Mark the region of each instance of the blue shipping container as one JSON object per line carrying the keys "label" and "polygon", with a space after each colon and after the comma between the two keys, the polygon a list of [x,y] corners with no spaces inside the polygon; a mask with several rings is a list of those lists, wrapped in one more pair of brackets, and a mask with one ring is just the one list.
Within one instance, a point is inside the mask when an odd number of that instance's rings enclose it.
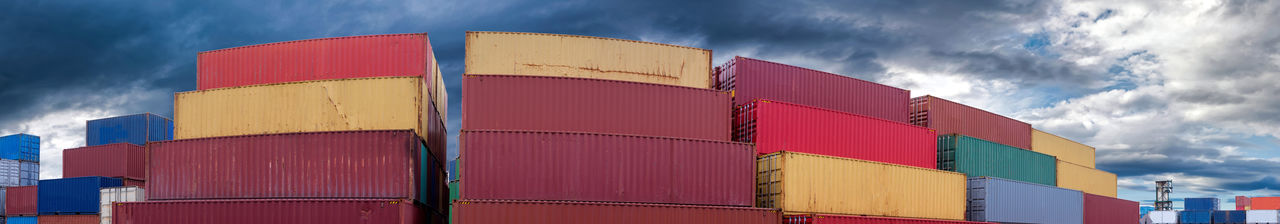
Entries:
{"label": "blue shipping container", "polygon": [[458,178],[458,162],[455,158],[455,160],[450,160],[446,163],[448,164],[447,170],[448,180],[450,181],[457,180]]}
{"label": "blue shipping container", "polygon": [[1212,217],[1213,211],[1179,211],[1178,214],[1179,223],[1186,224],[1212,224]]}
{"label": "blue shipping container", "polygon": [[40,180],[37,197],[37,210],[40,215],[53,215],[96,214],[100,212],[100,188],[123,186],[122,180],[118,178],[96,177],[77,177],[71,178]]}
{"label": "blue shipping container", "polygon": [[968,179],[968,200],[969,204],[967,213],[970,221],[978,221],[1012,223],[1071,224],[1083,224],[1083,192],[1030,183],[989,177],[976,177]]}
{"label": "blue shipping container", "polygon": [[1143,217],[1144,216],[1151,211],[1154,211],[1154,207],[1146,206],[1141,206],[1139,210],[1139,217]]}
{"label": "blue shipping container", "polygon": [[0,137],[0,158],[6,159],[26,161],[39,162],[40,142],[40,137],[27,134],[16,134],[14,135]]}
{"label": "blue shipping container", "polygon": [[31,216],[27,216],[25,217],[6,217],[5,222],[7,224],[38,224],[37,217]]}
{"label": "blue shipping container", "polygon": [[93,146],[125,142],[137,145],[144,145],[149,141],[163,141],[172,140],[174,127],[171,119],[149,113],[123,116],[93,120],[88,121],[86,125],[86,142],[87,146]]}
{"label": "blue shipping container", "polygon": [[1220,204],[1218,198],[1184,198],[1184,206],[1186,211],[1214,211],[1219,210]]}
{"label": "blue shipping container", "polygon": [[1246,218],[1247,216],[1245,211],[1239,210],[1233,211],[1214,211],[1212,216],[1214,224],[1245,224],[1247,220]]}

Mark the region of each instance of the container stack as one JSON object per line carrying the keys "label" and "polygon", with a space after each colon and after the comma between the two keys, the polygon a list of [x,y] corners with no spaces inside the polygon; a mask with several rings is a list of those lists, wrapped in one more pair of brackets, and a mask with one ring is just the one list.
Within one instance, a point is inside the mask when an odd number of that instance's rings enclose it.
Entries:
{"label": "container stack", "polygon": [[138,114],[91,120],[86,122],[86,147],[75,148],[63,150],[63,178],[101,176],[121,179],[124,186],[136,186],[145,188],[146,178],[146,160],[145,147],[148,142],[173,140],[173,121],[168,118],[149,113]]}
{"label": "container stack", "polygon": [[123,186],[123,181],[118,178],[95,176],[79,177],[42,180],[38,189],[38,222],[45,223],[91,224],[100,222],[100,190],[104,188]]}
{"label": "container stack", "polygon": [[175,140],[148,143],[146,202],[116,203],[112,208],[112,222],[133,224],[170,223],[443,223],[447,208],[444,160],[447,94],[427,34],[391,34],[306,40],[248,46],[199,53],[196,91],[175,94]]}
{"label": "container stack", "polygon": [[467,32],[466,74],[463,78],[462,127],[458,165],[458,199],[453,202],[453,223],[781,223],[780,213],[773,209],[753,208],[755,149],[749,144],[730,142],[730,93],[712,89],[710,50],[617,39],[565,35],[499,32]]}
{"label": "container stack", "polygon": [[40,144],[40,137],[27,134],[17,134],[0,137],[0,188],[4,187],[25,186],[37,185],[39,180]]}

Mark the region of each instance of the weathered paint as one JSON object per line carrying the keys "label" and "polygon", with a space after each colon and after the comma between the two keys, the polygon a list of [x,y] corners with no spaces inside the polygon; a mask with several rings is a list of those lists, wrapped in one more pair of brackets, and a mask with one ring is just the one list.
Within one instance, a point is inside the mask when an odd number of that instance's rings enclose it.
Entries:
{"label": "weathered paint", "polygon": [[1100,195],[1110,197],[1118,197],[1118,190],[1117,177],[1115,174],[1100,170],[1090,168],[1063,161],[1057,161],[1057,186],[1070,189],[1077,190],[1087,193]]}
{"label": "weathered paint", "polygon": [[943,135],[938,138],[938,169],[964,173],[971,177],[995,177],[1023,181],[1052,186],[1056,185],[1056,161],[1054,157],[1027,150],[1023,150],[1009,146],[967,136],[954,135]]}
{"label": "weathered paint", "polygon": [[909,106],[911,123],[917,125],[934,129],[941,135],[950,134],[957,134],[969,136],[1023,149],[1031,149],[1031,125],[1023,122],[980,109],[932,96],[924,96],[912,98]]}
{"label": "weathered paint", "polygon": [[465,74],[504,74],[587,78],[639,82],[701,88],[711,88],[711,50],[663,44],[608,38],[554,34],[505,32],[482,32],[468,31],[466,39]]}
{"label": "weathered paint", "polygon": [[784,151],[762,156],[757,161],[757,207],[781,208],[786,213],[861,215],[956,220],[964,220],[965,200],[965,175],[958,173],[908,166],[854,159]]}
{"label": "weathered paint", "polygon": [[1033,129],[1032,134],[1032,143],[1031,150],[1041,153],[1056,157],[1057,159],[1089,168],[1095,168],[1095,148],[1055,135],[1037,129]]}
{"label": "weathered paint", "polygon": [[885,85],[821,71],[763,60],[740,57],[736,57],[716,68],[717,89],[734,92],[734,106],[742,106],[757,100],[768,100],[788,102],[842,112],[867,116],[902,123],[908,123],[908,104],[910,97],[910,91]]}

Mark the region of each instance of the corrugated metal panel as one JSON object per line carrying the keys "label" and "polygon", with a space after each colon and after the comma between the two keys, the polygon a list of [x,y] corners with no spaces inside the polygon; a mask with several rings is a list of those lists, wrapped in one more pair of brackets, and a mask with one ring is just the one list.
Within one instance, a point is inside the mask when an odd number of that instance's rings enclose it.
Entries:
{"label": "corrugated metal panel", "polygon": [[730,95],[726,92],[702,89],[640,83],[576,78],[482,75],[467,75],[463,80],[463,110],[462,130],[513,130],[562,131],[659,136],[730,141]]}
{"label": "corrugated metal panel", "polygon": [[[185,139],[245,135],[329,131],[376,130],[414,130],[432,145],[445,145],[443,139],[430,139],[442,135],[443,127],[428,127],[441,124],[438,116],[431,111],[419,78],[396,77],[392,78],[372,78],[303,82],[176,93],[174,106],[177,128],[176,139]],[[432,155],[444,155],[443,147],[432,147]]]}
{"label": "corrugated metal panel", "polygon": [[40,137],[26,134],[17,134],[0,137],[0,158],[25,161],[39,162],[40,154]]}
{"label": "corrugated metal panel", "polygon": [[22,175],[21,168],[22,168],[20,160],[0,159],[0,187],[23,186],[21,179]]}
{"label": "corrugated metal panel", "polygon": [[29,215],[34,215],[38,214],[38,186],[23,186],[21,187],[7,187],[5,193],[5,204],[4,208],[6,216]]}
{"label": "corrugated metal panel", "polygon": [[1045,154],[1057,157],[1057,159],[1089,168],[1095,168],[1095,148],[1058,136],[1035,129],[1032,130],[1032,143],[1031,150]]}
{"label": "corrugated metal panel", "polygon": [[134,186],[144,188],[146,188],[145,181],[140,180],[128,179],[122,179],[123,184],[121,185],[124,186]]}
{"label": "corrugated metal panel", "polygon": [[762,100],[742,106],[737,109],[735,121],[735,137],[737,141],[755,143],[760,154],[765,154],[781,151],[801,152],[867,160],[913,166],[934,169],[937,165],[937,155],[936,134],[929,129],[876,118],[775,101]]}
{"label": "corrugated metal panel", "polygon": [[449,191],[449,203],[450,207],[448,215],[448,219],[447,223],[453,223],[454,213],[452,206],[454,202],[460,198],[459,191],[458,193],[459,187],[459,181],[455,180],[451,180],[448,185]]}
{"label": "corrugated metal panel", "polygon": [[872,117],[908,124],[908,104],[911,93],[907,90],[816,70],[756,59],[736,57],[716,69],[717,89],[734,92],[734,106],[745,105],[755,100],[776,100]]}
{"label": "corrugated metal panel", "polygon": [[75,178],[68,178],[44,180],[40,181],[40,187],[38,190],[38,211],[40,215],[98,214],[99,210],[100,189],[107,187],[115,187],[122,186],[122,182],[119,178],[96,177],[77,177]]}
{"label": "corrugated metal panel", "polygon": [[38,222],[41,224],[99,224],[99,219],[98,215],[42,215],[38,217]]}
{"label": "corrugated metal panel", "polygon": [[40,169],[39,170],[40,166],[38,162],[20,161],[20,170],[21,174],[20,179],[20,185],[27,186],[38,185]]}
{"label": "corrugated metal panel", "polygon": [[5,199],[6,189],[4,188],[0,188],[0,217],[2,217],[5,215],[4,211]]}
{"label": "corrugated metal panel", "polygon": [[1138,202],[1085,193],[1083,201],[1084,205],[1083,215],[1084,214],[1084,224],[1095,224],[1136,223],[1139,221],[1138,210],[1139,204]]}
{"label": "corrugated metal panel", "polygon": [[535,224],[577,224],[600,223],[625,224],[650,224],[655,223],[686,224],[776,224],[781,222],[781,214],[773,209],[742,207],[702,206],[680,205],[622,203],[543,201],[499,201],[461,200],[454,204],[457,224],[487,224],[510,223]]}
{"label": "corrugated metal panel", "polygon": [[377,199],[344,199],[340,200],[330,199],[284,200],[271,199],[269,200],[211,200],[135,202],[117,203],[114,208],[115,214],[112,223],[127,224],[172,224],[176,223],[193,224],[262,223],[285,224],[349,224],[353,223],[414,224],[424,223],[433,224],[443,222],[443,217],[438,214],[426,213],[417,205],[409,201]]}
{"label": "corrugated metal panel", "polygon": [[1245,211],[1214,211],[1212,217],[1213,215],[1213,224],[1246,224],[1246,215]]}
{"label": "corrugated metal panel", "polygon": [[129,187],[120,187],[104,188],[100,190],[100,201],[99,205],[100,209],[100,217],[97,223],[104,224],[111,224],[111,209],[114,204],[118,202],[131,202],[146,201],[145,190],[139,187],[127,186]]}
{"label": "corrugated metal panel", "polygon": [[1184,204],[1185,210],[1192,211],[1210,211],[1219,210],[1220,206],[1220,202],[1218,198],[1184,198]]}
{"label": "corrugated metal panel", "polygon": [[1173,211],[1152,211],[1146,216],[1142,220],[1144,224],[1148,223],[1153,224],[1174,224],[1178,223],[1178,217],[1177,212]]}
{"label": "corrugated metal panel", "polygon": [[1211,224],[1213,211],[1206,210],[1204,211],[1178,211],[1178,223],[1183,224]]}
{"label": "corrugated metal panel", "polygon": [[86,121],[86,146],[95,146],[119,143],[131,143],[137,145],[144,145],[149,141],[161,141],[173,139],[173,125],[172,120],[156,115],[148,113],[122,116]]}
{"label": "corrugated metal panel", "polygon": [[150,163],[150,186],[147,198],[156,200],[286,198],[374,198],[415,199],[428,204],[430,209],[443,208],[444,186],[443,165],[421,157],[422,143],[412,131],[401,131],[366,131],[299,133],[226,137],[157,142],[150,145],[149,156],[154,162]]}
{"label": "corrugated metal panel", "polygon": [[1280,210],[1280,197],[1251,197],[1250,200],[1250,210]]}
{"label": "corrugated metal panel", "polygon": [[916,218],[958,220],[964,219],[965,178],[963,174],[930,169],[861,160],[784,151],[760,157],[757,164],[757,207],[781,208],[786,213],[811,213],[882,216]]}
{"label": "corrugated metal panel", "polygon": [[949,220],[916,219],[904,218],[881,217],[863,216],[847,216],[819,214],[808,214],[804,215],[792,215],[784,217],[783,224],[980,224],[984,223],[989,224],[994,224],[996,223]]}
{"label": "corrugated metal panel", "polygon": [[146,151],[145,147],[128,143],[114,143],[112,144],[102,145],[68,149],[63,151],[63,178],[98,176],[146,180]]}
{"label": "corrugated metal panel", "polygon": [[967,136],[959,135],[943,135],[938,138],[938,169],[964,173],[971,177],[996,177],[1053,186],[1057,181],[1056,161],[1054,157],[1042,154]]}
{"label": "corrugated metal panel", "polygon": [[1275,224],[1280,223],[1280,211],[1274,210],[1247,210],[1246,213],[1246,223],[1253,224]]}
{"label": "corrugated metal panel", "polygon": [[583,36],[534,33],[499,32],[478,32],[468,31],[466,41],[466,74],[507,74],[541,76],[574,77],[639,82],[701,88],[712,88],[711,75],[711,50],[628,40]]}
{"label": "corrugated metal panel", "polygon": [[1096,194],[1111,197],[1118,197],[1117,175],[1111,173],[1082,166],[1062,161],[1057,161],[1057,184],[1059,187],[1083,191],[1084,193]]}
{"label": "corrugated metal panel", "polygon": [[9,217],[5,217],[6,224],[37,224],[38,222],[38,217],[33,216],[27,217],[17,217],[11,216]]}
{"label": "corrugated metal panel", "polygon": [[1154,207],[1148,206],[1140,206],[1139,209],[1139,213],[1140,217],[1145,216],[1149,213],[1149,212],[1154,211]]}
{"label": "corrugated metal panel", "polygon": [[461,199],[602,201],[655,203],[752,206],[755,151],[749,144],[713,141],[642,136],[561,132],[473,131],[464,130],[461,135],[462,143],[460,160],[467,161],[461,166],[468,173],[461,178]]}
{"label": "corrugated metal panel", "polygon": [[1236,210],[1251,210],[1249,209],[1251,202],[1251,201],[1249,197],[1243,196],[1236,196],[1235,198],[1235,202]]}
{"label": "corrugated metal panel", "polygon": [[458,179],[458,162],[455,157],[455,159],[454,160],[450,160],[446,163],[447,165],[447,170],[448,180],[452,181]]}
{"label": "corrugated metal panel", "polygon": [[939,135],[952,134],[957,134],[969,136],[1023,149],[1031,149],[1031,128],[1030,124],[972,107],[931,96],[911,98],[910,109],[910,119],[912,124],[935,129]]}
{"label": "corrugated metal panel", "polygon": [[1059,188],[1031,183],[988,177],[969,178],[969,198],[968,219],[972,221],[980,221],[1010,223],[1071,224],[1078,224],[1083,223],[1083,194],[1078,191]]}

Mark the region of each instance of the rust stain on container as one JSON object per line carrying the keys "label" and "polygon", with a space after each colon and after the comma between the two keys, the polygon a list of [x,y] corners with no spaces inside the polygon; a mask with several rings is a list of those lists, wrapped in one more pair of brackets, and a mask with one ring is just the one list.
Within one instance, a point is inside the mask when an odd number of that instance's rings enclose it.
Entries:
{"label": "rust stain on container", "polygon": [[584,36],[553,34],[506,32],[484,32],[468,31],[466,41],[466,74],[509,74],[539,76],[574,77],[640,82],[701,88],[711,88],[711,50],[663,44],[617,39]]}

